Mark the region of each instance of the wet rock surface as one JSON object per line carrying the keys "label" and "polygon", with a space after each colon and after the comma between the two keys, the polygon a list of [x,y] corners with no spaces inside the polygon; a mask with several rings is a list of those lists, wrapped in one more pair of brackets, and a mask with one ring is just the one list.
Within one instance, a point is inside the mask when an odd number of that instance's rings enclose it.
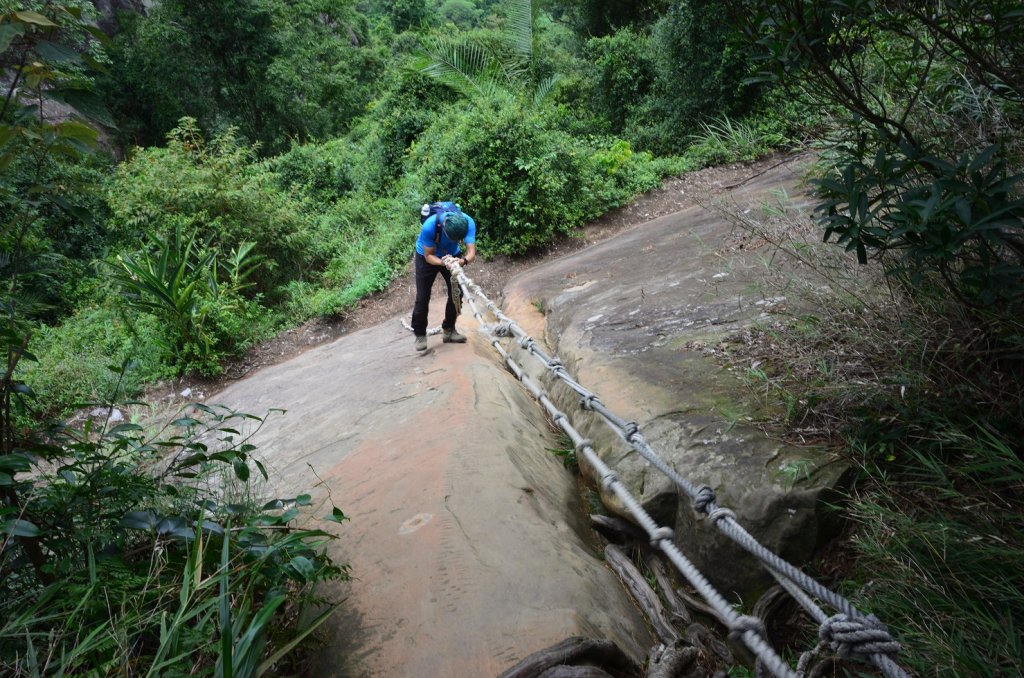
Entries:
{"label": "wet rock surface", "polygon": [[[506,288],[505,311],[542,336],[578,379],[622,419],[637,422],[650,445],[693,485],[710,485],[716,492],[719,505],[735,510],[739,521],[767,547],[796,563],[806,560],[829,531],[823,504],[846,468],[820,448],[795,446],[767,437],[755,424],[763,404],[738,376],[708,359],[698,347],[716,343],[745,326],[771,321],[771,307],[780,300],[765,297],[754,283],[763,261],[753,253],[722,254],[734,226],[717,210],[694,206],[628,230],[613,239],[536,268],[514,279]],[[579,426],[656,519],[676,528],[679,546],[723,591],[750,594],[764,589],[770,576],[742,551],[730,543],[692,509],[692,503],[594,415],[580,411],[576,394],[549,381],[552,391]],[[755,210],[776,189],[798,194],[799,161],[786,162],[730,190],[731,210]],[[611,495],[604,498],[613,509],[624,512]]]}

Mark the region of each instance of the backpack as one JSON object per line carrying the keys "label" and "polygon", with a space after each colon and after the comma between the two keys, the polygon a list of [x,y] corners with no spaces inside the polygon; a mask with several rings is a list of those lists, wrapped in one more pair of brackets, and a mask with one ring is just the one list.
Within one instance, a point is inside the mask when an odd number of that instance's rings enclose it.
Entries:
{"label": "backpack", "polygon": [[[422,206],[420,213],[421,225],[432,215],[439,215],[447,212],[462,213],[460,206],[454,202],[448,201],[439,201],[441,202],[427,203]],[[442,225],[439,218],[435,222],[435,245],[440,242],[441,230]]]}

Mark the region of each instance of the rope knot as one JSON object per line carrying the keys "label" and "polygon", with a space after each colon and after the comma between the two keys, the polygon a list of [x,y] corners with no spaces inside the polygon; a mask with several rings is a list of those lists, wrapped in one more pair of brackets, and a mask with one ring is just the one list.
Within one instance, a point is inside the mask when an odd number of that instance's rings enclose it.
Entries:
{"label": "rope knot", "polygon": [[716,524],[720,520],[727,517],[736,520],[736,514],[731,510],[727,508],[716,507],[708,513],[708,517],[712,524]]}
{"label": "rope knot", "polygon": [[602,488],[606,491],[611,491],[611,487],[613,483],[619,482],[619,478],[618,474],[614,471],[610,471],[601,477],[601,484]]}
{"label": "rope knot", "polygon": [[694,509],[700,513],[708,513],[708,507],[714,503],[716,499],[714,490],[710,486],[704,485],[697,489],[697,492],[694,501]]}
{"label": "rope knot", "polygon": [[601,402],[597,395],[593,394],[589,394],[581,398],[580,407],[584,410],[590,411],[594,410],[597,405],[601,403]]}
{"label": "rope knot", "polygon": [[631,443],[634,441],[634,437],[639,434],[639,425],[635,422],[627,422],[623,427],[623,436],[626,441]]}
{"label": "rope knot", "polygon": [[552,419],[553,423],[558,426],[564,428],[564,422],[568,421],[564,413],[558,412]]}
{"label": "rope knot", "polygon": [[895,655],[900,649],[900,644],[892,638],[887,629],[873,614],[863,619],[851,620],[846,614],[838,614],[831,617],[821,624],[819,631],[820,638],[827,643],[840,658],[847,658],[855,655],[862,657],[878,654]]}
{"label": "rope knot", "polygon": [[660,544],[662,540],[667,540],[672,541],[674,538],[674,531],[668,527],[658,527],[650,536],[650,542],[651,546],[657,548]]}
{"label": "rope knot", "polygon": [[500,337],[508,337],[512,335],[511,329],[509,323],[496,323],[493,330],[493,335]]}
{"label": "rope knot", "polygon": [[527,335],[522,338],[519,343],[520,347],[525,350],[530,351],[532,350],[534,344],[534,340]]}
{"label": "rope knot", "polygon": [[593,441],[589,439],[582,439],[577,443],[575,447],[575,451],[578,456],[584,454],[584,450],[588,447],[593,448]]}
{"label": "rope knot", "polygon": [[750,631],[763,638],[767,635],[762,620],[756,617],[748,615],[744,615],[737,618],[735,622],[731,625],[729,632],[729,637],[735,640],[739,639],[745,632]]}

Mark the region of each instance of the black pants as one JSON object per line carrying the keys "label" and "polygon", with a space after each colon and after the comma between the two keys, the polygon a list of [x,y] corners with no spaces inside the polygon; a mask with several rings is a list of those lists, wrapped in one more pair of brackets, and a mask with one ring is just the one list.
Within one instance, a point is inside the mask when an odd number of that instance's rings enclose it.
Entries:
{"label": "black pants", "polygon": [[427,263],[423,255],[416,253],[414,259],[416,290],[416,298],[411,322],[415,336],[426,336],[428,320],[428,310],[431,292],[436,276],[440,273],[446,282],[448,295],[442,328],[446,330],[454,329],[457,317],[457,313],[452,296],[452,287],[451,272],[443,265],[436,266]]}

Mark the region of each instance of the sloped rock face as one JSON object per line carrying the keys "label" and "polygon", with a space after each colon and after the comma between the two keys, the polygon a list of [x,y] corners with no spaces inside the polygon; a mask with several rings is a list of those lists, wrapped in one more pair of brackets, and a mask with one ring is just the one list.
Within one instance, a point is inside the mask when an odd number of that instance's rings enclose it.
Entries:
{"label": "sloped rock face", "polygon": [[[732,226],[717,212],[695,207],[653,221],[576,254],[531,270],[507,285],[505,310],[537,338],[543,333],[552,349],[584,386],[598,394],[603,403],[623,419],[636,421],[650,445],[693,485],[710,485],[716,492],[719,505],[734,510],[740,523],[767,547],[796,564],[806,561],[829,529],[825,505],[845,469],[822,449],[794,447],[769,438],[751,423],[761,417],[760,404],[741,379],[712,362],[700,350],[751,324],[770,320],[765,301],[751,282],[761,262],[751,255],[723,258],[720,252]],[[583,433],[595,441],[601,454],[656,519],[675,528],[679,546],[721,590],[745,595],[758,592],[771,581],[767,573],[694,511],[689,500],[594,415],[580,411],[576,394],[546,378],[549,388]],[[769,190],[782,187],[793,193],[798,175],[788,163],[732,191],[741,210],[766,198]],[[611,509],[624,514],[612,495],[604,498]],[[800,469],[799,478],[787,470]]]}
{"label": "sloped rock face", "polygon": [[[340,538],[329,547],[335,558],[352,566],[353,582],[333,587],[334,598],[345,601],[328,625],[327,643],[314,659],[314,676],[495,676],[530,654],[576,635],[610,639],[639,661],[653,642],[645,623],[617,580],[595,553],[579,502],[575,480],[549,451],[557,442],[535,403],[466,319],[459,322],[471,339],[467,345],[443,344],[434,336],[427,354],[415,353],[412,335],[395,320],[345,337],[263,371],[208,399],[257,414],[275,407],[287,407],[288,413],[272,419],[256,438],[274,484],[266,493],[281,497],[309,491],[319,500],[329,494],[351,519],[338,530]],[[441,318],[444,308],[435,302],[430,318]]]}

